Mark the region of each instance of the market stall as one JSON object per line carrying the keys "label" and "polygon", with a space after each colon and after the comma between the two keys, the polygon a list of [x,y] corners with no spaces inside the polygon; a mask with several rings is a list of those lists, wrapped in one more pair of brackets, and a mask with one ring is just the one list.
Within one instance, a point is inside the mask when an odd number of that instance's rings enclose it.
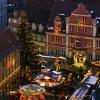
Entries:
{"label": "market stall", "polygon": [[44,98],[42,94],[45,92],[45,89],[42,87],[38,85],[34,84],[30,84],[22,86],[19,88],[20,98],[19,100],[44,100]]}
{"label": "market stall", "polygon": [[65,79],[62,75],[62,73],[61,72],[51,71],[45,70],[46,71],[42,71],[42,73],[39,73],[35,79],[34,81],[36,81],[40,86],[51,87],[57,86],[63,83]]}

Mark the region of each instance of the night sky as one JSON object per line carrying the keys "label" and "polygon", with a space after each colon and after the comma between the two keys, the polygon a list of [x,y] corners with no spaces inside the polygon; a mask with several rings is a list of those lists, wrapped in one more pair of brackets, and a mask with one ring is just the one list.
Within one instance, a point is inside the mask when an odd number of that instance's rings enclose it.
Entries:
{"label": "night sky", "polygon": [[94,16],[92,17],[100,16],[100,10],[99,12],[100,6],[100,0],[8,0],[8,3],[13,3],[17,6],[14,8],[18,9],[23,8],[23,5],[25,5],[27,9],[27,12],[29,16],[30,21],[36,21],[37,23],[41,22],[42,23],[47,23],[49,21],[50,17],[55,17],[57,14],[62,13],[66,15],[64,16],[70,16],[70,14],[73,10],[77,8],[77,4],[80,3],[84,3],[86,7],[89,11],[93,10],[94,11],[92,15]]}

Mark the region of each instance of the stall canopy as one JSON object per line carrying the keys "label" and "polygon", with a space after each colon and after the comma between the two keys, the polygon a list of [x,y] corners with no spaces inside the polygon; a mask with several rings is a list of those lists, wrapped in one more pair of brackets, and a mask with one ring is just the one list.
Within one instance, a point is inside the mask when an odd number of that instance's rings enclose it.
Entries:
{"label": "stall canopy", "polygon": [[[81,87],[76,90],[72,95],[69,100],[79,100],[83,100],[83,99],[87,93],[90,87],[90,85],[85,85]],[[76,99],[76,98],[77,98],[78,99]]]}
{"label": "stall canopy", "polygon": [[89,76],[89,77],[85,82],[85,84],[94,85],[96,84],[99,78],[95,76]]}

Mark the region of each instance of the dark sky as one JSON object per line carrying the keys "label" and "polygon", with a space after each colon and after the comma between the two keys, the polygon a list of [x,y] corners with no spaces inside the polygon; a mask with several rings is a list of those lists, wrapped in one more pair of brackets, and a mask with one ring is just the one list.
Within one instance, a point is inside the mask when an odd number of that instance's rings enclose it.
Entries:
{"label": "dark sky", "polygon": [[77,4],[80,3],[84,3],[86,7],[89,11],[93,10],[94,12],[93,16],[100,16],[100,0],[63,0],[65,2],[61,2],[62,0],[8,0],[8,4],[9,2],[12,3],[12,2],[15,3],[17,6],[17,8],[22,7],[22,5],[26,3],[27,7],[27,11],[29,16],[31,20],[31,21],[38,20],[38,22],[48,22],[48,18],[49,20],[50,16],[54,16],[53,17],[57,15],[59,13],[63,13],[67,16],[69,16],[72,11],[76,8],[77,8]]}

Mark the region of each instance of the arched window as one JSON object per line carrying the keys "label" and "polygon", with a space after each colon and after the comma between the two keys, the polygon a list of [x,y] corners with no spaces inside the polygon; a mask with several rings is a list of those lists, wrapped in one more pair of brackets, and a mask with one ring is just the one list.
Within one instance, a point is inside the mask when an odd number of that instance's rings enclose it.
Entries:
{"label": "arched window", "polygon": [[39,31],[40,33],[43,32],[44,29],[42,25],[40,23],[39,26]]}
{"label": "arched window", "polygon": [[32,30],[35,31],[36,29],[36,24],[34,23],[32,23]]}

